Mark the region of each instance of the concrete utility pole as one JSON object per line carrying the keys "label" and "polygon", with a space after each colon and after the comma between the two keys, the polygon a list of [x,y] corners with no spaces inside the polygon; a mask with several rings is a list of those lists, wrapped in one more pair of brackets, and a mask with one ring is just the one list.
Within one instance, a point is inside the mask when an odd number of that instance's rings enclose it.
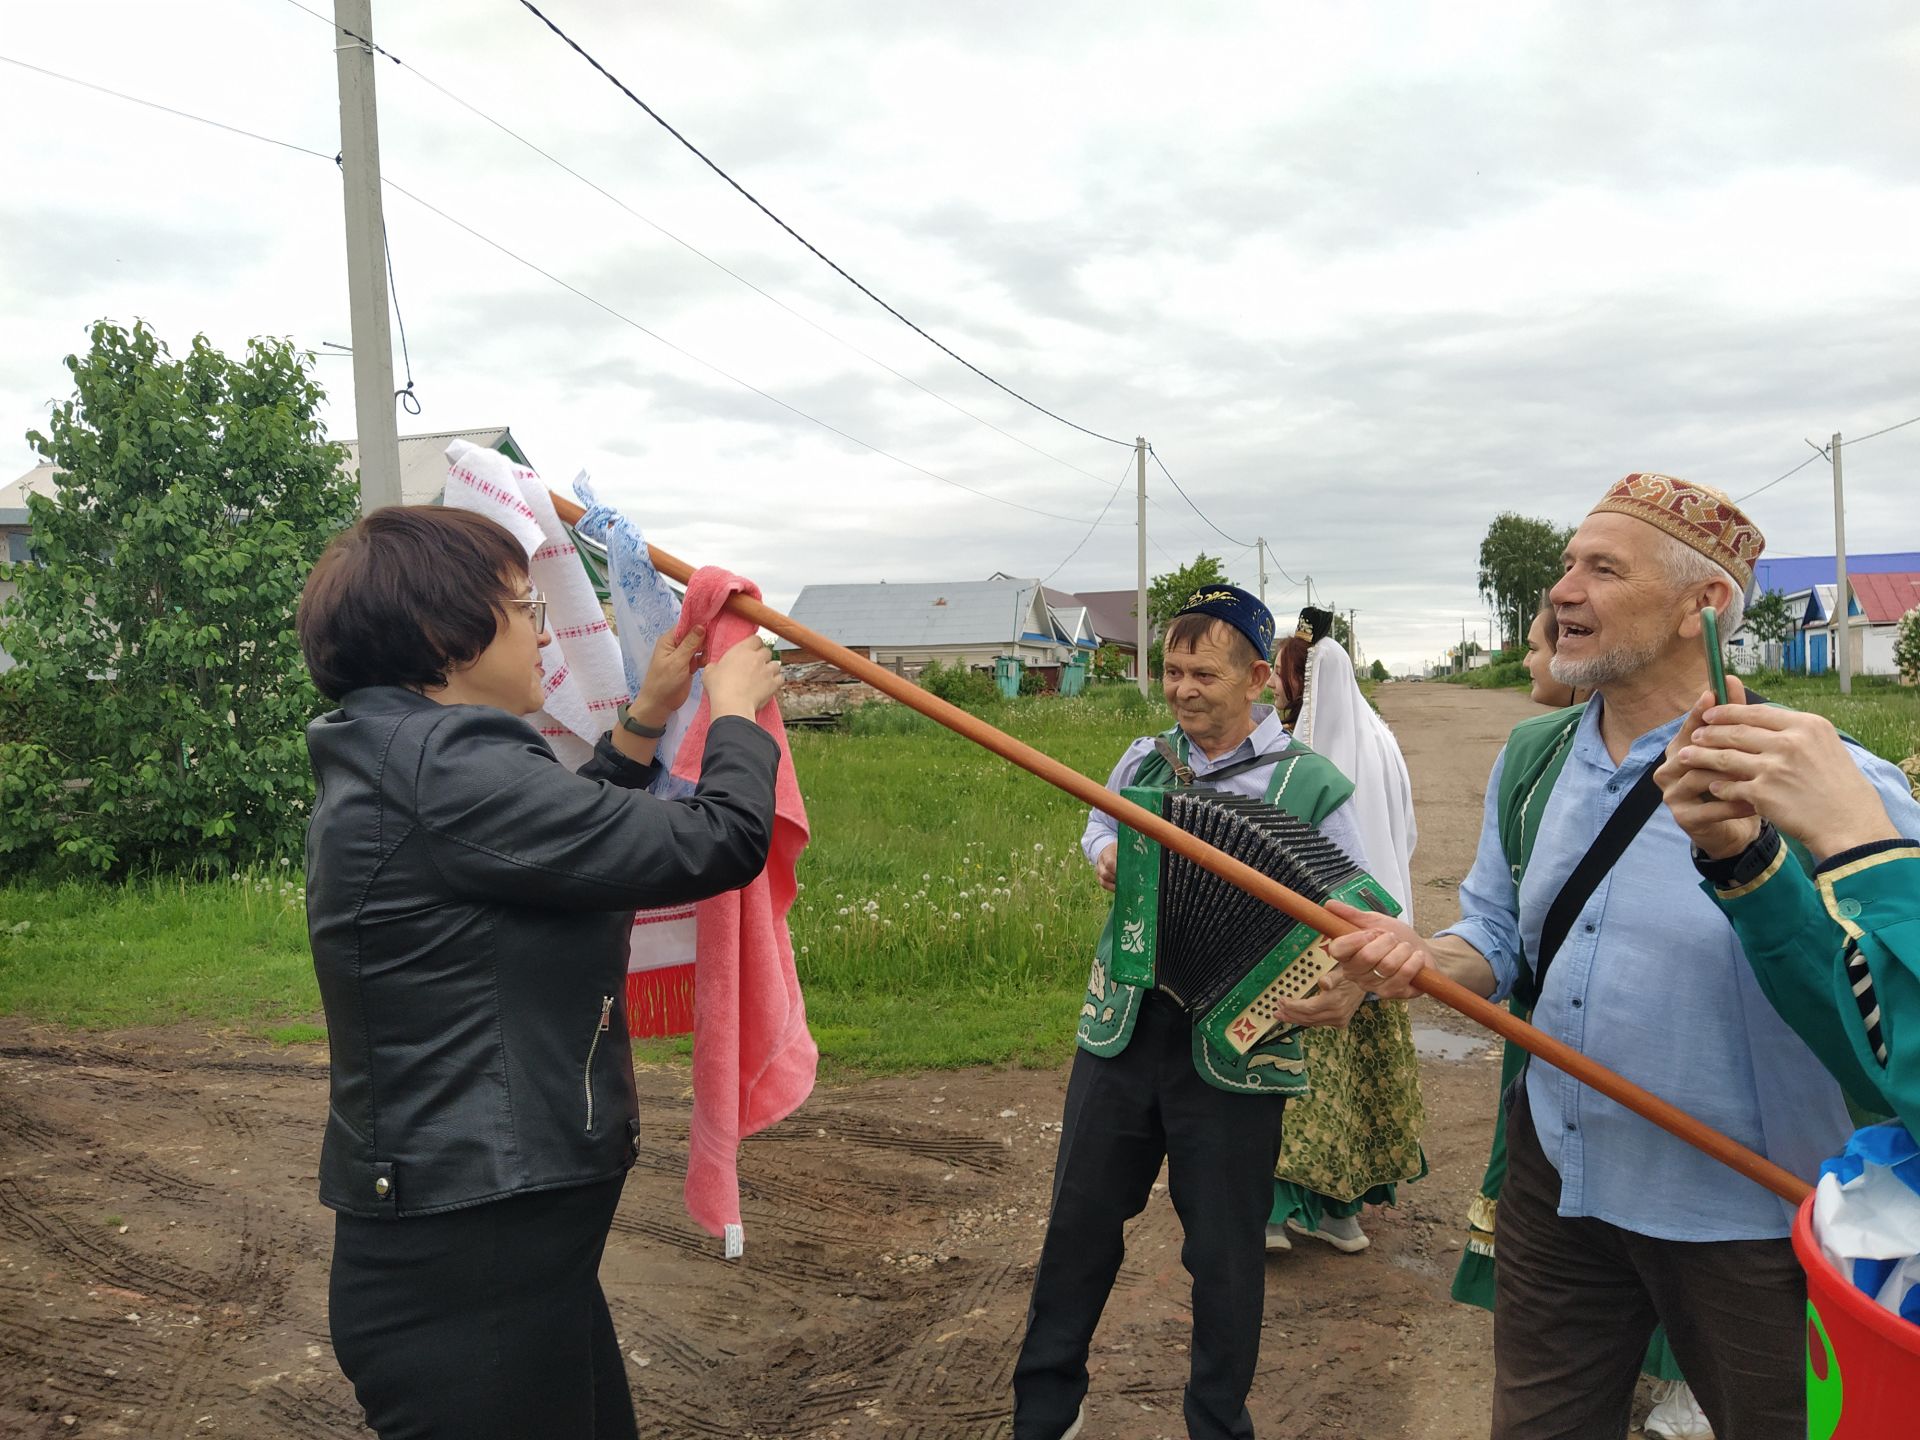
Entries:
{"label": "concrete utility pole", "polygon": [[1360,664],[1360,652],[1357,642],[1357,632],[1356,628],[1357,609],[1349,608],[1348,613],[1349,624],[1348,645],[1351,659],[1357,671]]}
{"label": "concrete utility pole", "polygon": [[1137,498],[1137,666],[1139,687],[1143,696],[1151,697],[1151,683],[1148,664],[1150,633],[1148,596],[1146,509],[1147,504],[1146,473],[1147,442],[1144,437],[1136,437]]}
{"label": "concrete utility pole", "polygon": [[336,52],[341,118],[341,147],[358,452],[363,514],[402,503],[385,262],[385,239],[378,146],[374,55],[367,42],[372,42],[371,0],[335,0]]}
{"label": "concrete utility pole", "polygon": [[1267,574],[1265,562],[1264,537],[1257,537],[1256,545],[1258,561],[1258,594],[1262,603],[1266,604],[1266,594]]}
{"label": "concrete utility pole", "polygon": [[1834,520],[1837,574],[1835,611],[1838,625],[1835,662],[1839,679],[1839,690],[1842,695],[1851,695],[1851,651],[1850,592],[1844,524],[1844,509],[1842,475],[1842,435],[1836,431],[1831,438],[1831,456],[1834,502]]}

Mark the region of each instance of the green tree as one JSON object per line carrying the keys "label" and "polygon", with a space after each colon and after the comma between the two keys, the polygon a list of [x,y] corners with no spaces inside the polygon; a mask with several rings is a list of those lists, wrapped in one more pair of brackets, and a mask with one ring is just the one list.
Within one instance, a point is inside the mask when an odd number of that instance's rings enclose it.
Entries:
{"label": "green tree", "polygon": [[1745,611],[1744,627],[1762,644],[1772,645],[1784,642],[1793,629],[1794,621],[1782,592],[1769,590],[1754,600]]}
{"label": "green tree", "polygon": [[1184,608],[1194,593],[1207,587],[1230,583],[1220,560],[1202,552],[1189,564],[1154,577],[1148,588],[1148,613],[1151,641],[1148,659],[1149,674],[1157,679],[1161,673],[1163,646],[1159,637],[1169,622]]}
{"label": "green tree", "polygon": [[304,356],[282,340],[253,340],[243,361],[228,358],[199,336],[178,361],[144,323],[127,330],[103,321],[93,328],[89,353],[65,359],[77,389],[28,440],[58,471],[56,496],[30,500],[34,562],[9,567],[19,592],[0,615],[0,643],[19,663],[0,681],[6,729],[0,732],[0,872],[39,863],[62,869],[223,868],[297,853],[313,791],[302,728],[321,706],[298,652],[292,617],[304,578],[323,546],[356,513],[356,488],[341,472],[344,448],[324,441],[316,411],[324,395]]}
{"label": "green tree", "polygon": [[1380,659],[1376,658],[1369,668],[1369,677],[1376,682],[1383,682],[1391,678],[1388,669]]}
{"label": "green tree", "polygon": [[1105,681],[1123,681],[1127,679],[1128,661],[1126,653],[1113,644],[1101,644],[1097,649],[1090,663],[1091,676],[1095,679]]}
{"label": "green tree", "polygon": [[1510,639],[1516,643],[1524,635],[1537,608],[1542,591],[1556,582],[1562,574],[1562,555],[1573,534],[1572,528],[1558,528],[1549,522],[1504,511],[1492,521],[1479,549],[1478,591],[1497,611]]}

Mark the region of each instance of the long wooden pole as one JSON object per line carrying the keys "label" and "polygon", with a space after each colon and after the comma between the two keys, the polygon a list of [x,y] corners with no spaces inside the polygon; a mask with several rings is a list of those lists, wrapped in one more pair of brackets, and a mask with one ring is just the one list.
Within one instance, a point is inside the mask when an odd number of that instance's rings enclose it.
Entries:
{"label": "long wooden pole", "polygon": [[[1358,927],[1067,766],[758,601],[736,594],[726,607],[1125,824],[1327,936],[1348,934]],[[1575,1078],[1788,1201],[1798,1205],[1812,1187],[1769,1160],[1429,967],[1415,977],[1415,987]],[[654,566],[662,574],[685,585],[695,568],[656,547],[648,546]],[[561,520],[573,525],[585,512],[578,504],[556,493],[552,496]]]}

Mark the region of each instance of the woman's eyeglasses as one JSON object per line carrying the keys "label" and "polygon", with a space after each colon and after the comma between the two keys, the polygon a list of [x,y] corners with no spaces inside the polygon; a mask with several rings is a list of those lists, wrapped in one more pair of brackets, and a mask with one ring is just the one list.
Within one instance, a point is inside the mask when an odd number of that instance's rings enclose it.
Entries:
{"label": "woman's eyeglasses", "polygon": [[513,605],[523,607],[527,612],[535,630],[537,634],[545,630],[548,601],[536,593],[527,597],[515,599],[508,602]]}

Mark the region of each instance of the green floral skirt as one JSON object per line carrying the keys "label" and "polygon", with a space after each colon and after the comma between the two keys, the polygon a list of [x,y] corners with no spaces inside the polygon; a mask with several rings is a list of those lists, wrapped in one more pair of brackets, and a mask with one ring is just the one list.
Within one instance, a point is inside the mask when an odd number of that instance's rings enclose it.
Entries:
{"label": "green floral skirt", "polygon": [[1310,1095],[1288,1101],[1276,1174],[1276,1216],[1283,1207],[1313,1228],[1321,1215],[1354,1215],[1363,1203],[1391,1203],[1394,1184],[1419,1179],[1427,1170],[1421,1143],[1425,1115],[1407,1005],[1392,1001],[1362,1004],[1346,1029],[1310,1028],[1302,1032]]}

